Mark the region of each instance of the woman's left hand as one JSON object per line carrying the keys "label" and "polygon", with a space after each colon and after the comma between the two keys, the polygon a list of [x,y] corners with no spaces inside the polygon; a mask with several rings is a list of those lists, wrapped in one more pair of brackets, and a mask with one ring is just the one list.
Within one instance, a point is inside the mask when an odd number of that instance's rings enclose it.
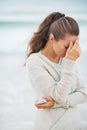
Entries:
{"label": "woman's left hand", "polygon": [[42,97],[48,102],[41,104],[37,104],[38,100],[36,101],[35,106],[39,109],[43,109],[52,108],[54,106],[55,102],[51,97],[47,96],[44,96],[46,97]]}

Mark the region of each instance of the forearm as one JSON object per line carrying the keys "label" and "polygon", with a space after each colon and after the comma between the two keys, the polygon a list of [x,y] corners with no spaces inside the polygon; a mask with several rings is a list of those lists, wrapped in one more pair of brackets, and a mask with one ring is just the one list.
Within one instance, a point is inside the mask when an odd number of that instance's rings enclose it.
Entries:
{"label": "forearm", "polygon": [[55,106],[54,104],[53,108],[61,107],[66,108],[73,107],[79,104],[81,104],[87,102],[87,95],[84,94],[80,92],[75,92],[71,94],[70,94],[65,102],[62,102],[62,104],[59,104],[55,102]]}
{"label": "forearm", "polygon": [[69,95],[69,106],[72,107],[76,105],[81,104],[87,102],[87,95],[84,94],[80,92],[76,92]]}
{"label": "forearm", "polygon": [[[77,87],[76,91],[68,95],[68,96],[65,102],[64,101],[61,105],[61,107],[69,108],[67,107],[73,107],[73,106],[87,102],[87,90],[86,83],[84,83],[84,81],[82,77],[80,71],[79,73],[78,68],[76,68],[76,73],[77,75],[76,79],[77,77]],[[55,107],[54,105],[55,108],[60,106],[60,104],[59,104],[55,102]]]}
{"label": "forearm", "polygon": [[51,97],[59,104],[60,104],[66,101],[68,95],[70,91],[71,86],[73,81],[73,77],[75,66],[75,62],[73,61],[67,60],[69,59],[64,59],[63,63],[64,63],[62,67],[63,68],[61,73],[61,77],[60,81],[56,82],[55,83],[53,87],[51,86],[49,87],[47,92],[49,92],[47,94]]}

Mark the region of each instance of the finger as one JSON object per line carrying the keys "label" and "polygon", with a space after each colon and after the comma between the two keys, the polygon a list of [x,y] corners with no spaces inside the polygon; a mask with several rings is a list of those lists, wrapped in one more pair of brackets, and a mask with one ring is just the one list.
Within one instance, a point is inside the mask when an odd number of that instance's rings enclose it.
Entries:
{"label": "finger", "polygon": [[52,98],[48,96],[46,96],[42,98],[46,99],[44,100],[51,101],[52,99]]}
{"label": "finger", "polygon": [[55,102],[55,101],[52,97],[47,96],[43,97],[47,102],[51,101],[49,102]]}
{"label": "finger", "polygon": [[44,104],[36,104],[34,105],[38,108],[43,108],[41,109],[45,108],[48,108],[48,105]]}
{"label": "finger", "polygon": [[68,50],[71,50],[73,46],[73,42],[71,40],[69,46]]}
{"label": "finger", "polygon": [[43,103],[38,103],[38,100],[35,104],[35,106],[39,106],[37,107],[42,106],[42,107],[48,105],[49,102]]}
{"label": "finger", "polygon": [[77,41],[76,43],[75,41],[74,48],[80,49],[80,45]]}
{"label": "finger", "polygon": [[74,44],[76,45],[80,45],[78,40],[76,40]]}
{"label": "finger", "polygon": [[75,42],[73,47],[74,49],[78,47],[78,46],[77,42]]}

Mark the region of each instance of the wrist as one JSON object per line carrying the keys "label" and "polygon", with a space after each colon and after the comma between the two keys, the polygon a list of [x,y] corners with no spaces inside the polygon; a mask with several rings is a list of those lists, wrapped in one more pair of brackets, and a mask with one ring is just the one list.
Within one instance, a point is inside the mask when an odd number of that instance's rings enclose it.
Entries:
{"label": "wrist", "polygon": [[65,56],[65,58],[72,61],[76,61],[77,60],[73,57]]}

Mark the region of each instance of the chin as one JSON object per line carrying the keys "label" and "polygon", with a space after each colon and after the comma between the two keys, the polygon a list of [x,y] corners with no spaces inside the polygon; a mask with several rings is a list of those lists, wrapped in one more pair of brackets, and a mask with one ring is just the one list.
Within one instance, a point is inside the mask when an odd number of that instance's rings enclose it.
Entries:
{"label": "chin", "polygon": [[66,54],[67,53],[63,54],[63,58],[64,58]]}
{"label": "chin", "polygon": [[66,55],[62,55],[61,58],[64,58],[65,56]]}

